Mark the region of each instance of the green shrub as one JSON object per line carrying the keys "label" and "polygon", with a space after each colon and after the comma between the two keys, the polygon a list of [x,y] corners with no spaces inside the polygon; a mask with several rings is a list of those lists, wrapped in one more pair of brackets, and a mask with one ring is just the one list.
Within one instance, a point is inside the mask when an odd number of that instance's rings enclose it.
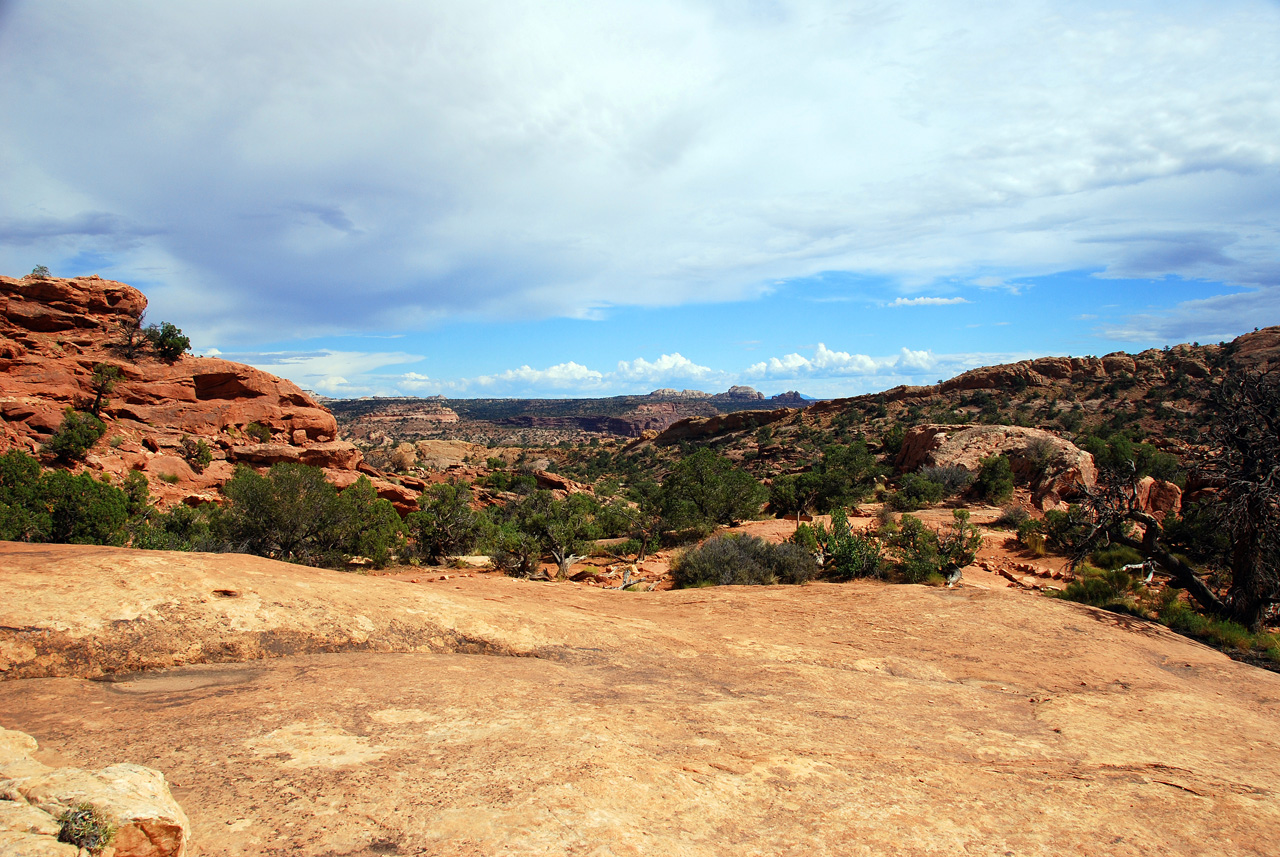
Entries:
{"label": "green shrub", "polygon": [[793,543],[771,544],[758,537],[738,534],[723,534],[712,538],[678,556],[672,566],[672,576],[677,588],[684,588],[717,585],[744,585],[801,584],[813,578],[818,569],[813,554]]}
{"label": "green shrub", "polygon": [[717,524],[733,525],[742,520],[756,518],[766,497],[765,489],[751,475],[735,466],[726,458],[707,448],[703,448],[679,460],[662,484],[664,514],[670,527],[711,527]]}
{"label": "green shrub", "polygon": [[207,466],[212,463],[212,450],[204,439],[193,439],[183,434],[181,444],[184,457],[196,473],[202,473]]}
{"label": "green shrub", "polygon": [[413,540],[416,554],[432,562],[440,562],[449,556],[469,554],[475,547],[481,535],[481,517],[471,509],[472,493],[469,483],[452,480],[447,483],[432,486],[418,498],[419,511],[409,515],[406,524]]}
{"label": "green shrub", "polygon": [[158,356],[165,360],[172,361],[177,359],[190,350],[190,340],[181,330],[170,322],[165,321],[157,325],[151,325],[146,328],[145,333],[146,338]]}
{"label": "green shrub", "polygon": [[272,439],[272,433],[269,427],[255,421],[248,424],[245,428],[245,433],[251,438],[261,443],[270,443]]}
{"label": "green shrub", "polygon": [[1087,511],[1078,505],[1071,504],[1066,511],[1050,510],[1039,524],[1039,529],[1044,535],[1048,546],[1058,553],[1074,557],[1080,554],[1085,547],[1093,530]]}
{"label": "green shrub", "polygon": [[50,276],[50,269],[46,266],[42,265],[38,265],[33,268],[30,276],[36,279],[48,279]]}
{"label": "green shrub", "polygon": [[838,509],[832,513],[831,527],[827,528],[820,522],[812,528],[802,524],[793,535],[791,541],[820,557],[823,576],[833,580],[842,581],[880,576],[883,552],[882,546],[878,538],[872,534],[854,532],[849,526],[843,510]]}
{"label": "green shrub", "polygon": [[129,503],[128,496],[120,489],[95,479],[88,473],[74,474],[56,469],[41,476],[38,503],[47,512],[48,528],[38,540],[55,543],[121,545],[125,543]]}
{"label": "green shrub", "polygon": [[106,425],[96,416],[67,408],[61,423],[48,442],[44,444],[43,451],[53,454],[58,461],[68,463],[82,459],[87,452],[106,432]]}
{"label": "green shrub", "polygon": [[1013,495],[1014,483],[1012,467],[1008,458],[1001,454],[983,459],[979,473],[974,482],[973,489],[979,498],[990,504],[998,504],[1006,502]]}
{"label": "green shrub", "polygon": [[268,557],[307,564],[341,565],[344,557],[367,556],[378,565],[389,561],[404,530],[391,502],[378,498],[371,482],[363,476],[342,493],[348,496],[343,500],[318,468],[292,463],[273,464],[265,477],[242,465],[222,488],[230,503],[219,521],[232,548]]}
{"label": "green shrub", "polygon": [[945,496],[953,496],[965,490],[974,480],[974,476],[965,468],[961,466],[928,466],[920,469],[919,473],[921,477],[942,487]]}
{"label": "green shrub", "polygon": [[955,509],[951,526],[937,532],[928,528],[917,517],[903,514],[896,532],[891,535],[889,541],[899,554],[897,574],[904,583],[923,583],[935,574],[943,575],[972,563],[982,542],[981,534],[977,527],[970,523],[968,511]]}
{"label": "green shrub", "polygon": [[904,512],[915,511],[941,501],[947,493],[944,485],[917,473],[912,473],[903,478],[898,491],[890,495],[886,501],[890,508]]}
{"label": "green shrub", "polygon": [[1091,552],[1090,561],[1096,567],[1107,570],[1117,570],[1126,565],[1141,563],[1145,559],[1139,552],[1127,546],[1118,544],[1112,544]]}
{"label": "green shrub", "polygon": [[1087,565],[1082,565],[1077,568],[1077,579],[1071,582],[1059,593],[1058,597],[1106,609],[1135,612],[1133,595],[1141,590],[1141,586],[1129,573],[1119,570],[1100,570]]}

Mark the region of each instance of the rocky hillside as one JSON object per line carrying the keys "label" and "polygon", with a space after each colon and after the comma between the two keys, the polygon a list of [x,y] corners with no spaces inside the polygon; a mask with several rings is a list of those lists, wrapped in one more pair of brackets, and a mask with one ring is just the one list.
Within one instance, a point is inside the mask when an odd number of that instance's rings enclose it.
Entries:
{"label": "rocky hillside", "polygon": [[[361,471],[371,474],[380,494],[405,509],[414,506],[415,491],[384,479],[367,465],[355,445],[339,439],[334,415],[290,382],[242,364],[214,358],[183,356],[168,362],[145,350],[125,346],[126,330],[140,320],[148,303],[141,292],[125,284],[98,278],[54,279],[0,277],[0,453],[14,447],[37,455],[62,422],[66,409],[87,409],[96,397],[93,382],[95,367],[114,366],[121,378],[101,403],[100,413],[108,431],[76,467],[120,479],[131,470],[145,474],[153,495],[163,504],[211,502],[238,462],[260,467],[289,460],[323,468],[328,478],[341,488],[354,482]],[[191,453],[197,441],[205,441],[213,459],[205,466]]]}

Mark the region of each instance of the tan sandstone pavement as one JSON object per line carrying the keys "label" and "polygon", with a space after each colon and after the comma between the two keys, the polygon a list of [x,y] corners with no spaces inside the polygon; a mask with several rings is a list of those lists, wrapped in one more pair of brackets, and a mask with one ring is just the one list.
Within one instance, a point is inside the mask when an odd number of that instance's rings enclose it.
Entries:
{"label": "tan sandstone pavement", "polygon": [[0,651],[8,674],[80,674],[185,661],[186,665],[97,681],[68,677],[0,681],[0,724],[35,735],[49,762],[94,767],[128,761],[164,770],[193,823],[193,843],[202,854],[443,855],[1274,854],[1280,828],[1280,676],[1244,665],[1152,625],[1081,606],[1007,591],[861,584],[628,593],[557,584],[471,578],[431,586],[294,567],[255,558],[0,544]]}

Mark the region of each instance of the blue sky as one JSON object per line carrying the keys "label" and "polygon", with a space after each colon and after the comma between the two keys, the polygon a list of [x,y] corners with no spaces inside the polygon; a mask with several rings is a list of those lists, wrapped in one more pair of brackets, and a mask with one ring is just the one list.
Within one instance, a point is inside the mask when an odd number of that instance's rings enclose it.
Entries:
{"label": "blue sky", "polygon": [[973,366],[1047,354],[1083,354],[1225,339],[1280,319],[1280,3],[1259,1],[1121,3],[684,0],[541,2],[80,2],[0,0],[0,272],[19,275],[42,263],[60,275],[96,273],[137,285],[151,298],[151,319],[178,322],[199,352],[248,361],[327,395],[598,396],[672,387],[721,391],[731,384],[833,397],[939,380]]}

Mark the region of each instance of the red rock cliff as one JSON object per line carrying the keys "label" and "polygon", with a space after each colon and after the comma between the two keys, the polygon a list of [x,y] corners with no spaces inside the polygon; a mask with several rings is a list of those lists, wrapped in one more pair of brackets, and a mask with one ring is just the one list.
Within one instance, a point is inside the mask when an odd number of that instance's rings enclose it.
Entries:
{"label": "red rock cliff", "polygon": [[[71,279],[0,278],[0,452],[17,447],[35,454],[58,426],[67,407],[85,408],[94,398],[91,381],[96,364],[114,365],[122,376],[100,412],[109,430],[84,459],[86,469],[121,477],[131,470],[143,472],[161,504],[216,500],[216,489],[231,476],[237,461],[260,467],[281,461],[296,461],[324,468],[331,481],[343,488],[356,480],[358,470],[372,473],[353,444],[338,440],[334,416],[291,382],[242,364],[211,358],[185,356],[168,363],[141,349],[129,358],[120,346],[125,325],[140,318],[147,305],[146,297],[132,286],[95,277]],[[215,460],[199,473],[184,456],[184,437],[207,442]],[[414,508],[415,492],[375,477],[378,492],[404,510]],[[261,442],[247,431],[255,423],[270,430],[270,442]]]}

